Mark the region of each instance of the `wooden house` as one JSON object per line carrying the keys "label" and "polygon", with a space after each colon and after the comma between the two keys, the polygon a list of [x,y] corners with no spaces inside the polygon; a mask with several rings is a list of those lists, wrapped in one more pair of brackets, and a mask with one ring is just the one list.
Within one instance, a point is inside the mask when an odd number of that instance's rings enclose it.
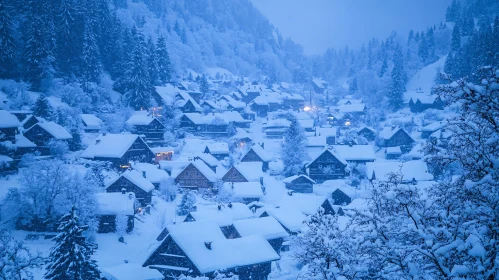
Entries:
{"label": "wooden house", "polygon": [[222,178],[222,182],[248,182],[261,181],[263,177],[262,164],[261,162],[242,162],[230,168]]}
{"label": "wooden house", "polygon": [[254,144],[246,153],[241,159],[241,162],[261,162],[262,164],[262,171],[265,172],[269,169],[269,163],[272,159],[272,156],[265,151],[264,148],[264,143],[260,144]]}
{"label": "wooden house", "polygon": [[134,133],[140,135],[144,135],[145,140],[151,141],[157,141],[163,139],[163,135],[165,131],[165,127],[158,118],[154,117],[152,114],[145,111],[136,111],[126,122],[126,124],[131,127]]}
{"label": "wooden house", "polygon": [[342,206],[350,204],[351,202],[355,197],[355,191],[352,187],[348,186],[337,186],[335,190],[331,193],[332,199],[332,204],[334,205],[338,205]]}
{"label": "wooden house", "polygon": [[328,82],[327,82],[321,78],[313,78],[312,81],[312,85],[315,93],[319,94],[323,94],[327,89],[328,85],[329,86]]}
{"label": "wooden house", "polygon": [[230,152],[229,151],[228,144],[225,142],[212,142],[214,143],[207,144],[203,152],[209,154],[210,154],[218,160],[221,160],[229,156]]}
{"label": "wooden house", "polygon": [[295,176],[288,177],[286,178],[282,181],[285,185],[288,190],[299,193],[312,193],[313,191],[313,186],[315,183],[311,178],[305,175],[293,175]]}
{"label": "wooden house", "polygon": [[241,237],[245,237],[254,235],[263,236],[269,243],[278,254],[280,254],[281,249],[284,239],[290,235],[275,218],[269,216],[258,218],[246,219],[234,221],[234,226],[236,230]]}
{"label": "wooden house", "polygon": [[437,121],[429,124],[421,128],[421,138],[423,139],[427,139],[435,132],[446,126],[446,123],[445,123],[441,121]]}
{"label": "wooden house", "polygon": [[201,160],[193,160],[176,176],[175,180],[180,186],[188,188],[212,188],[217,179],[216,173]]}
{"label": "wooden house", "polygon": [[422,96],[415,97],[410,99],[409,104],[410,110],[413,112],[422,112],[428,109],[432,109],[443,110],[444,105],[445,105],[442,99],[437,95],[420,95]]}
{"label": "wooden house", "polygon": [[255,112],[258,117],[267,117],[269,111],[270,111],[269,107],[269,103],[267,99],[263,96],[257,96],[249,105],[251,109]]}
{"label": "wooden house", "polygon": [[331,204],[328,199],[324,196],[320,196],[313,194],[307,194],[295,193],[291,191],[286,195],[284,196],[278,204],[279,208],[286,209],[294,208],[299,210],[302,213],[307,216],[316,214],[321,208],[325,215],[334,215],[336,214]]}
{"label": "wooden house", "polygon": [[347,166],[347,161],[339,156],[333,151],[326,148],[318,156],[305,166],[308,176],[313,180],[317,182],[322,182],[326,180],[337,179],[344,178],[348,173],[344,170]]}
{"label": "wooden house", "polygon": [[138,172],[143,175],[143,177],[149,181],[154,185],[156,189],[159,189],[161,182],[167,179],[170,177],[168,173],[164,170],[159,168],[159,165],[155,165],[150,163],[132,163],[132,168]]}
{"label": "wooden house", "polygon": [[222,270],[226,273],[232,273],[236,275],[242,280],[266,280],[271,270],[271,262],[278,260],[279,256],[269,243],[264,237],[256,235],[232,239],[226,239],[219,227],[214,222],[200,221],[172,225],[168,225],[163,233],[158,237],[159,241],[157,246],[144,263],[143,266],[158,270],[166,277],[177,278],[184,274],[193,277],[200,276],[213,277],[215,272]]}
{"label": "wooden house", "polygon": [[370,127],[365,126],[360,128],[357,131],[357,135],[361,136],[368,140],[369,141],[374,141],[376,137],[376,130]]}
{"label": "wooden house", "polygon": [[376,158],[373,146],[369,145],[353,145],[351,142],[347,145],[333,145],[329,148],[333,151],[341,158],[345,160],[346,162],[351,163],[360,163],[373,162]]}
{"label": "wooden house", "polygon": [[21,124],[23,128],[25,130],[31,127],[37,123],[44,121],[42,118],[36,117],[32,115],[29,115],[23,120]]}
{"label": "wooden house", "polygon": [[116,232],[117,220],[117,216],[126,216],[127,232],[131,232],[134,227],[135,201],[135,194],[122,191],[123,192],[105,193],[98,193],[97,196],[98,208],[96,212],[98,221],[98,233],[105,233]]}
{"label": "wooden house", "polygon": [[99,136],[93,144],[89,145],[85,151],[81,155],[81,157],[91,159],[111,162],[117,167],[124,169],[130,168],[130,162],[133,161],[148,163],[153,161],[155,155],[141,137],[135,134],[113,134],[107,133]]}
{"label": "wooden house", "polygon": [[15,142],[15,136],[18,132],[19,128],[21,124],[17,117],[9,112],[5,110],[0,110],[0,142],[4,141],[8,141]]}
{"label": "wooden house", "polygon": [[253,202],[258,201],[263,197],[264,193],[264,188],[260,182],[227,182],[223,184],[224,189],[228,191],[232,194],[232,197],[236,199],[245,203],[249,203]]}
{"label": "wooden house", "polygon": [[42,154],[44,154],[48,148],[49,142],[52,140],[67,141],[73,138],[71,135],[66,129],[54,122],[39,122],[25,131],[24,130],[23,136],[33,143],[37,145],[39,149],[43,149]]}
{"label": "wooden house", "polygon": [[284,96],[283,101],[282,107],[285,109],[299,110],[299,109],[303,108],[305,103],[305,99],[301,95],[288,93],[288,94]]}
{"label": "wooden house", "polygon": [[194,100],[190,98],[191,99],[183,100],[176,102],[177,107],[184,113],[188,113],[201,112],[202,110],[201,106],[195,101]]}
{"label": "wooden house", "polygon": [[99,133],[103,126],[103,123],[101,119],[92,114],[80,114],[80,118],[82,122],[83,126],[83,130],[87,133]]}
{"label": "wooden house", "polygon": [[380,132],[379,137],[381,141],[381,147],[395,147],[399,146],[404,154],[410,151],[412,147],[415,142],[413,138],[409,134],[408,132],[403,129],[399,127],[391,126],[393,127],[386,127]]}
{"label": "wooden house", "polygon": [[151,203],[152,192],[155,188],[153,184],[145,178],[144,173],[141,173],[135,170],[127,170],[118,177],[118,178],[107,183],[106,188],[106,192],[111,193],[120,193],[124,191],[129,192],[134,192],[136,201],[140,205],[145,206]]}

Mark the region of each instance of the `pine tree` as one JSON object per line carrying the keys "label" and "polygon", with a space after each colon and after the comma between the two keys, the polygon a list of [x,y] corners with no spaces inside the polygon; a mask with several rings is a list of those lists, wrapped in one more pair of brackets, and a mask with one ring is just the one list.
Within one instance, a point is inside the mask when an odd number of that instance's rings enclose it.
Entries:
{"label": "pine tree", "polygon": [[81,134],[78,128],[74,127],[76,128],[71,129],[71,134],[72,138],[69,142],[69,147],[71,151],[77,151],[82,149],[83,147],[82,143]]}
{"label": "pine tree", "polygon": [[424,65],[427,65],[427,63],[429,55],[428,44],[427,37],[425,33],[422,33],[419,43],[418,54],[420,58]]}
{"label": "pine tree", "polygon": [[46,118],[50,118],[51,116],[51,108],[49,104],[47,99],[44,96],[40,95],[36,101],[33,108],[33,115],[39,117]]}
{"label": "pine tree", "polygon": [[152,38],[149,38],[147,46],[147,56],[146,61],[147,59],[148,72],[151,84],[154,85],[159,85],[159,73],[158,62],[157,53],[155,45],[152,40]]}
{"label": "pine tree", "polygon": [[358,82],[356,77],[354,77],[349,87],[349,92],[353,94],[353,93],[357,93],[358,89]]}
{"label": "pine tree", "polygon": [[380,78],[384,76],[384,75],[388,69],[387,57],[385,56],[384,55],[383,60],[379,74],[379,76]]}
{"label": "pine tree", "polygon": [[6,1],[0,1],[0,78],[15,78],[17,74],[17,54],[15,41],[14,34],[14,26],[13,21],[11,16],[13,12],[11,8],[6,5]]}
{"label": "pine tree", "polygon": [[451,45],[452,52],[453,51],[457,51],[460,49],[461,45],[461,34],[459,26],[456,24],[454,27],[452,34]]}
{"label": "pine tree", "polygon": [[203,74],[200,79],[199,82],[199,87],[201,92],[203,93],[207,93],[209,91],[209,87],[207,78],[205,74]]}
{"label": "pine tree", "polygon": [[83,49],[82,53],[80,70],[81,74],[86,90],[88,91],[88,83],[93,82],[98,82],[100,77],[101,71],[100,55],[95,33],[94,33],[92,24],[90,21],[86,21],[85,28],[83,38]]}
{"label": "pine tree", "polygon": [[289,176],[296,175],[302,173],[303,166],[303,162],[308,158],[307,154],[304,148],[306,141],[306,137],[303,130],[295,116],[290,116],[291,123],[289,128],[284,136],[284,140],[283,145],[281,151],[281,158],[283,162],[284,166],[284,172],[285,176]]}
{"label": "pine tree", "polygon": [[195,203],[196,203],[196,198],[195,194],[189,191],[185,193],[182,197],[181,201],[176,211],[176,214],[180,216],[188,215],[190,213],[189,212],[193,211]]}
{"label": "pine tree", "polygon": [[58,12],[55,18],[56,23],[56,27],[57,44],[56,48],[57,54],[56,60],[59,71],[64,76],[69,77],[74,74],[75,74],[79,56],[81,43],[82,39],[81,34],[83,33],[81,27],[81,12],[78,8],[77,3],[73,0],[61,0]]}
{"label": "pine tree", "polygon": [[151,98],[155,89],[151,84],[147,69],[147,65],[145,57],[145,43],[142,34],[136,34],[135,46],[129,66],[128,64],[129,69],[125,74],[117,90],[119,90],[124,94],[124,98],[127,105],[137,110],[146,109],[151,106]]}
{"label": "pine tree", "polygon": [[461,8],[459,1],[455,0],[453,0],[453,1],[449,7],[447,8],[446,15],[446,21],[451,22],[458,22],[456,21],[460,18]]}
{"label": "pine tree", "polygon": [[55,244],[50,253],[49,258],[49,262],[45,276],[45,279],[58,280],[63,280],[72,279],[77,280],[100,279],[100,273],[95,261],[91,258],[94,250],[82,234],[89,227],[86,225],[79,225],[79,219],[75,212],[75,207],[73,206],[70,214],[64,215],[60,220],[60,225],[58,229],[61,233],[54,238]]}
{"label": "pine tree", "polygon": [[405,91],[406,74],[404,69],[403,60],[403,55],[400,46],[398,46],[394,54],[394,66],[392,70],[391,76],[392,80],[390,91],[388,95],[388,102],[391,110],[395,111],[403,107],[403,94]]}
{"label": "pine tree", "polygon": [[157,52],[157,58],[158,72],[159,80],[164,84],[171,81],[172,75],[172,68],[169,56],[166,45],[166,41],[164,37],[161,34],[158,39],[156,48]]}

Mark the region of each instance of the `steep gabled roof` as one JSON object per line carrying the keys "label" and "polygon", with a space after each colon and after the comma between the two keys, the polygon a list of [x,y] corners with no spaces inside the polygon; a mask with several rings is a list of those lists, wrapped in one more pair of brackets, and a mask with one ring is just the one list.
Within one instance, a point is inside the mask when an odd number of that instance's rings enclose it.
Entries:
{"label": "steep gabled roof", "polygon": [[148,180],[142,176],[142,174],[135,170],[128,170],[123,173],[117,178],[116,179],[109,182],[106,187],[107,188],[123,177],[138,187],[146,192],[150,192],[151,191],[155,188],[153,184]]}
{"label": "steep gabled roof", "polygon": [[21,126],[21,124],[18,119],[15,115],[5,110],[0,110],[0,128],[16,128],[20,126]]}
{"label": "steep gabled roof", "polygon": [[323,155],[323,154],[328,153],[332,155],[334,157],[341,163],[344,165],[347,165],[347,161],[341,157],[335,152],[327,148],[325,148],[322,152],[315,157],[311,162],[306,165],[306,169],[307,168]]}
{"label": "steep gabled roof", "polygon": [[93,158],[97,157],[108,158],[121,158],[130,148],[135,141],[138,140],[143,142],[143,140],[135,134],[108,134],[98,136],[94,144],[88,146],[86,150],[81,154],[82,157],[87,158]]}

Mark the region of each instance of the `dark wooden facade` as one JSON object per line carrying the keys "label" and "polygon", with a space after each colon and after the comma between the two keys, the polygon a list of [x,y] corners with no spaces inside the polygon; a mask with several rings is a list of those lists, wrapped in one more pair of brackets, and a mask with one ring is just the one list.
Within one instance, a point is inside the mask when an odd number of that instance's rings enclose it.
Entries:
{"label": "dark wooden facade", "polygon": [[347,174],[345,170],[346,165],[335,157],[332,153],[326,150],[317,158],[307,166],[308,172],[308,176],[315,181],[319,183],[328,180],[345,178]]}
{"label": "dark wooden facade", "polygon": [[411,99],[409,102],[409,105],[411,112],[422,112],[428,109],[432,109],[443,110],[445,104],[441,98],[437,96],[432,103],[425,102],[421,101],[418,97],[416,100]]}
{"label": "dark wooden facade", "polygon": [[165,131],[165,126],[156,118],[155,118],[147,125],[134,125],[135,134],[142,135],[144,135],[146,140],[161,140],[163,139],[163,135]]}
{"label": "dark wooden facade", "polygon": [[313,186],[315,182],[311,181],[307,177],[303,176],[299,176],[299,177],[295,179],[291,182],[289,183],[285,183],[286,188],[295,192],[300,193],[312,193],[313,191]]}
{"label": "dark wooden facade", "polygon": [[184,113],[190,113],[197,112],[198,107],[194,105],[194,103],[189,98],[180,108],[180,110]]}
{"label": "dark wooden facade", "polygon": [[365,127],[361,129],[356,133],[359,135],[365,138],[369,141],[374,141],[376,137],[376,135],[374,131],[368,128]]}
{"label": "dark wooden facade", "polygon": [[18,132],[18,128],[16,127],[8,127],[6,128],[0,128],[0,135],[2,135],[4,136],[0,138],[0,142],[5,141],[11,141],[13,144],[15,141],[15,136]]}
{"label": "dark wooden facade", "polygon": [[126,189],[126,192],[133,192],[135,195],[135,197],[139,203],[143,206],[145,206],[151,203],[152,194],[152,190],[150,191],[146,191],[141,188],[130,181],[126,178],[122,176],[117,180],[106,188],[106,192],[110,193],[113,192],[122,192],[122,189]]}
{"label": "dark wooden facade", "polygon": [[[98,228],[97,232],[100,233],[107,233],[116,232],[116,215],[98,215]],[[128,220],[127,223],[127,232],[131,232],[133,230],[134,226],[134,216],[132,215],[127,215]]]}
{"label": "dark wooden facade", "polygon": [[232,167],[227,172],[222,178],[222,181],[227,182],[249,182],[239,170],[236,169],[238,168]]}
{"label": "dark wooden facade", "polygon": [[213,186],[213,182],[209,182],[211,181],[193,165],[195,164],[190,163],[175,179],[175,183],[176,181],[180,186],[185,187],[210,188],[214,187]]}
{"label": "dark wooden facade", "polygon": [[[53,135],[39,125],[37,124],[36,124],[22,134],[24,135],[23,136],[33,143],[37,145],[39,149],[48,148],[47,146],[50,140],[57,140]],[[66,140],[61,140],[64,141]]]}
{"label": "dark wooden facade", "polygon": [[135,141],[129,148],[121,158],[98,157],[98,156],[94,157],[95,160],[108,161],[112,163],[119,168],[128,168],[130,161],[136,161],[140,162],[147,163],[153,162],[155,155],[150,149],[144,141],[138,136]]}
{"label": "dark wooden facade", "polygon": [[350,196],[349,196],[339,189],[337,189],[332,193],[332,197],[333,205],[346,205],[350,204],[352,200]]}
{"label": "dark wooden facade", "polygon": [[395,147],[400,146],[401,149],[403,153],[406,153],[410,151],[415,141],[412,138],[406,131],[402,129],[397,129],[399,130],[388,139],[385,139],[384,143],[384,147]]}
{"label": "dark wooden facade", "polygon": [[243,157],[241,160],[241,162],[262,162],[262,171],[265,172],[269,169],[269,162],[267,161],[265,161],[259,156],[257,154],[253,149],[250,149]]}
{"label": "dark wooden facade", "polygon": [[27,129],[31,127],[37,123],[39,122],[38,118],[32,115],[28,118],[28,119],[24,121],[23,126],[24,129]]}

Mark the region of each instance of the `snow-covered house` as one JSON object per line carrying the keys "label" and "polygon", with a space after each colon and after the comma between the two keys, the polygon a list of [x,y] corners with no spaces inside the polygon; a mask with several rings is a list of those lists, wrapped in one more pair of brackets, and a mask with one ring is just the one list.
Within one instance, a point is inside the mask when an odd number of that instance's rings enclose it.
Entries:
{"label": "snow-covered house", "polygon": [[299,109],[304,107],[305,100],[304,97],[299,94],[295,94],[289,93],[283,96],[283,103],[282,105],[284,109],[288,109],[299,110]]}
{"label": "snow-covered house", "polygon": [[334,191],[331,194],[332,200],[332,204],[335,205],[340,205],[342,206],[350,204],[353,199],[356,198],[356,190],[352,187],[348,186],[344,186],[338,185],[340,186],[335,186],[333,187]]}
{"label": "snow-covered house", "polygon": [[152,161],[155,155],[141,137],[135,134],[114,134],[106,133],[108,134],[103,134],[96,138],[95,142],[87,147],[87,148],[81,155],[81,157],[91,159],[111,162],[117,167],[123,168],[125,169],[130,167],[130,161],[146,162],[147,163]]}
{"label": "snow-covered house", "polygon": [[202,107],[194,100],[191,98],[190,98],[186,100],[180,100],[175,103],[178,108],[184,113],[189,113],[200,112],[202,111]]}
{"label": "snow-covered house", "polygon": [[159,165],[156,165],[148,163],[132,163],[132,168],[142,174],[144,178],[145,178],[149,181],[158,189],[160,184],[162,180],[165,180],[169,178],[169,177],[168,173],[164,170],[159,168]]}
{"label": "snow-covered house", "polygon": [[357,135],[361,136],[368,140],[369,141],[374,141],[376,137],[376,130],[373,128],[366,126],[362,126],[364,127],[360,127],[357,131]]}
{"label": "snow-covered house", "polygon": [[151,269],[147,268],[135,263],[127,262],[111,266],[99,267],[99,270],[101,270],[101,275],[102,279],[109,280],[164,280],[164,275],[155,269]]}
{"label": "snow-covered house", "polygon": [[431,181],[434,179],[433,175],[429,173],[427,164],[423,161],[419,160],[412,160],[414,161],[400,162],[395,162],[391,161],[383,162],[372,162],[366,163],[366,177],[370,180],[384,181],[385,182],[390,180],[393,174],[400,176],[399,180],[403,182],[410,183],[416,183],[419,181]]}
{"label": "snow-covered house", "polygon": [[34,115],[29,115],[21,122],[21,126],[25,129],[28,129],[37,123],[45,121],[43,118],[32,116]]}
{"label": "snow-covered house", "polygon": [[373,146],[369,145],[333,145],[331,148],[338,156],[350,163],[362,163],[375,161],[376,158]]}
{"label": "snow-covered house", "polygon": [[326,180],[336,179],[343,178],[348,174],[345,169],[347,166],[347,161],[341,157],[335,152],[327,148],[325,148],[320,154],[309,163],[305,166],[308,176],[313,180],[317,182],[322,182]]}
{"label": "snow-covered house", "polygon": [[416,113],[417,112],[422,112],[428,109],[432,109],[443,110],[443,108],[445,104],[443,100],[437,95],[419,95],[416,97],[411,97],[411,98],[408,104],[411,111]]}
{"label": "snow-covered house", "polygon": [[261,162],[262,164],[262,171],[265,172],[268,170],[269,166],[269,162],[272,161],[272,157],[268,152],[264,150],[263,142],[262,144],[254,144],[246,153],[241,159],[241,162]]}
{"label": "snow-covered house", "polygon": [[337,132],[337,128],[335,127],[316,127],[315,130],[315,136],[325,137],[326,139],[326,144],[329,145],[334,145],[336,142]]}
{"label": "snow-covered house", "polygon": [[224,142],[214,142],[207,144],[203,152],[209,154],[210,154],[217,159],[220,160],[224,159],[224,158],[229,156],[230,152],[229,151],[228,144]]}
{"label": "snow-covered house", "polygon": [[299,209],[295,207],[289,208],[275,207],[277,208],[265,208],[263,212],[261,213],[260,218],[269,216],[275,218],[283,227],[289,234],[294,235],[298,234],[298,233],[303,231],[303,229],[307,227],[304,223],[307,217],[306,215],[302,213]]}
{"label": "snow-covered house", "polygon": [[227,182],[247,182],[262,181],[263,175],[262,166],[262,162],[242,162],[230,168],[222,178],[222,181]]}
{"label": "snow-covered house", "polygon": [[15,142],[15,136],[18,132],[18,130],[21,125],[21,124],[17,117],[11,113],[5,110],[0,110],[0,141],[8,141]]}
{"label": "snow-covered house", "polygon": [[143,266],[158,270],[166,276],[175,278],[181,275],[213,277],[214,272],[222,270],[227,273],[235,273],[241,279],[266,279],[271,271],[271,262],[278,260],[279,256],[269,243],[263,236],[255,235],[232,239],[226,239],[219,227],[214,222],[204,221],[196,221],[172,225],[168,225],[165,230],[167,234],[162,236],[159,243],[148,257]]}
{"label": "snow-covered house", "polygon": [[389,127],[384,127],[382,131],[379,134],[379,139],[380,137],[382,147],[393,147],[400,146],[403,153],[409,152],[411,150],[412,146],[415,142],[413,138],[409,134],[409,133],[402,128],[394,126]]}
{"label": "snow-covered house", "polygon": [[146,111],[136,111],[126,122],[126,124],[131,127],[133,132],[139,135],[144,135],[146,140],[159,140],[163,139],[164,129],[165,131],[165,126],[155,117],[150,113]]}
{"label": "snow-covered house", "polygon": [[316,214],[321,208],[326,215],[334,215],[335,211],[326,196],[321,196],[313,194],[304,194],[300,193],[288,192],[288,194],[283,196],[281,200],[278,204],[278,208],[285,209],[296,208],[302,213],[307,216]]}
{"label": "snow-covered house", "polygon": [[267,138],[279,138],[283,137],[289,127],[291,123],[288,120],[284,119],[272,119],[274,120],[269,120],[266,125],[265,124],[263,128]]}
{"label": "snow-covered house", "polygon": [[421,128],[421,137],[422,139],[426,139],[430,137],[434,132],[446,126],[446,123],[445,123],[441,121],[437,121],[429,124]]}
{"label": "snow-covered house", "polygon": [[120,193],[124,191],[129,192],[133,192],[137,201],[139,205],[145,206],[151,203],[152,192],[155,188],[153,184],[143,176],[145,175],[135,170],[128,170],[123,173],[117,178],[106,183],[106,192],[111,193]]}
{"label": "snow-covered house", "polygon": [[268,115],[269,109],[269,102],[265,96],[258,96],[252,100],[251,103],[249,103],[250,108],[256,113],[258,117],[265,117]]}
{"label": "snow-covered house", "polygon": [[102,193],[98,193],[97,196],[98,208],[96,212],[98,221],[98,233],[104,233],[115,232],[117,227],[117,216],[126,216],[126,228],[127,232],[133,231],[134,225],[135,203],[135,193],[122,192]]}
{"label": "snow-covered house", "polygon": [[223,186],[225,189],[231,192],[233,197],[239,200],[241,200],[245,203],[250,203],[254,201],[259,201],[263,196],[263,188],[260,182],[226,182]]}
{"label": "snow-covered house", "polygon": [[288,190],[299,193],[312,193],[313,191],[313,186],[315,183],[311,178],[305,175],[295,175],[286,178],[282,180]]}
{"label": "snow-covered house", "polygon": [[217,176],[215,172],[207,165],[201,160],[192,160],[175,178],[175,182],[179,184],[180,186],[188,188],[212,188],[217,180]]}
{"label": "snow-covered house", "polygon": [[244,237],[256,235],[264,237],[279,255],[280,253],[284,238],[288,238],[289,234],[275,218],[269,216],[269,217],[254,218],[250,219],[246,219],[234,221],[234,229],[238,232],[239,236]]}
{"label": "snow-covered house", "polygon": [[313,78],[312,81],[312,85],[314,89],[315,93],[322,94],[326,90],[329,85],[330,84],[321,78]]}
{"label": "snow-covered house", "polygon": [[30,141],[34,143],[40,148],[45,149],[49,149],[48,145],[51,140],[67,141],[73,138],[72,137],[71,134],[63,127],[54,122],[39,122],[25,131],[22,135]]}
{"label": "snow-covered house", "polygon": [[103,121],[94,115],[92,114],[80,114],[80,118],[82,122],[83,126],[83,130],[88,133],[97,133],[101,130],[103,125]]}

